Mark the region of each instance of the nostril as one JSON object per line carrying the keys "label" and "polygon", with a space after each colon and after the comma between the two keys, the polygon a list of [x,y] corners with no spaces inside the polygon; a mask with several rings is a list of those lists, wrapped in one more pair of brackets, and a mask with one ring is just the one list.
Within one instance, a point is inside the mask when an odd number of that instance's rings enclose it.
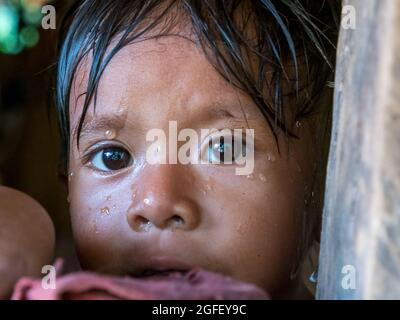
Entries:
{"label": "nostril", "polygon": [[171,222],[175,227],[178,226],[182,225],[184,224],[184,220],[181,216],[177,215],[175,215],[170,218]]}
{"label": "nostril", "polygon": [[129,219],[128,221],[133,230],[138,231],[143,231],[148,232],[151,227],[151,222],[146,218],[140,215],[137,215],[132,218],[134,219]]}

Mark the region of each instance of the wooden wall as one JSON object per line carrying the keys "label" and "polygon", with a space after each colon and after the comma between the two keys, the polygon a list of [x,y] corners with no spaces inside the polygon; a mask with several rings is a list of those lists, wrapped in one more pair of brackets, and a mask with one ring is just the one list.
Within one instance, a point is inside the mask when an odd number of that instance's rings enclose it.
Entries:
{"label": "wooden wall", "polygon": [[317,293],[318,299],[400,299],[400,0],[346,0],[343,5],[353,5],[357,19],[355,29],[341,29],[338,52],[332,137],[327,179]]}

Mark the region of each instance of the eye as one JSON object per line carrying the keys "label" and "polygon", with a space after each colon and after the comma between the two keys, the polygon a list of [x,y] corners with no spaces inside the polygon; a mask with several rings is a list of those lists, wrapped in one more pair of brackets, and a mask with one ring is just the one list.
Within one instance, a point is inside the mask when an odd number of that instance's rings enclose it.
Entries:
{"label": "eye", "polygon": [[131,165],[133,161],[131,156],[128,151],[123,148],[119,147],[109,147],[100,150],[94,154],[90,162],[97,169],[103,171],[115,171],[123,169]]}
{"label": "eye", "polygon": [[224,135],[209,137],[206,141],[206,149],[202,153],[202,157],[206,162],[220,164],[218,163],[227,164],[232,164],[236,160],[242,156],[245,156],[246,150],[246,143],[245,139],[241,136],[230,134],[226,134],[228,135]]}

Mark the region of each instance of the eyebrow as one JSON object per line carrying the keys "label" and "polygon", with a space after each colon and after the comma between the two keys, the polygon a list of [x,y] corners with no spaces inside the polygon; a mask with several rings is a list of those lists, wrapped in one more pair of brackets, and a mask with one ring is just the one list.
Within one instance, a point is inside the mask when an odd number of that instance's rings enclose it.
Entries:
{"label": "eyebrow", "polygon": [[214,103],[210,106],[211,110],[198,113],[202,116],[198,118],[202,120],[197,121],[201,123],[206,123],[208,124],[215,121],[222,120],[226,120],[229,127],[230,126],[238,126],[250,128],[249,120],[243,108],[244,106],[240,104],[240,111],[236,112],[232,112],[232,109],[235,109],[234,106],[239,106],[236,104],[234,104],[229,107],[226,103]]}
{"label": "eyebrow", "polygon": [[[113,130],[118,131],[122,129],[125,125],[126,119],[126,115],[109,114],[103,115],[96,117],[91,116],[93,115],[88,115],[83,124],[80,134],[80,139],[87,136],[94,134],[98,132],[104,132],[108,130]],[[76,127],[74,131],[74,137],[78,134]]]}
{"label": "eyebrow", "polygon": [[[91,115],[87,115],[82,127],[80,134],[80,140],[88,136],[97,134],[99,132],[104,132],[104,133],[108,130],[113,130],[118,131],[124,128],[126,121],[126,115],[108,114],[95,117]],[[247,122],[244,116],[239,117],[234,115],[227,107],[222,104],[214,103],[205,108],[209,110],[202,109],[197,115],[195,121],[200,123],[216,121],[217,120],[228,119],[233,121],[242,122]],[[76,127],[73,133],[74,138],[78,133]]]}
{"label": "eyebrow", "polygon": [[216,120],[227,119],[237,122],[248,122],[243,112],[241,112],[239,116],[232,113],[230,108],[225,104],[219,103],[212,103],[207,107],[198,112],[196,116],[196,122],[202,123],[205,122],[211,122]]}

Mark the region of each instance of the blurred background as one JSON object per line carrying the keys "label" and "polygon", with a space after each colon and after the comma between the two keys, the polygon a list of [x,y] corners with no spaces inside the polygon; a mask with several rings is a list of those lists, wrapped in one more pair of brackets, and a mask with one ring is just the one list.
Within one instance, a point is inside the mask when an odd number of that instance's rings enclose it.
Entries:
{"label": "blurred background", "polygon": [[58,27],[64,9],[71,1],[16,0],[0,0],[0,184],[15,188],[28,194],[37,200],[48,211],[55,225],[57,237],[56,256],[74,257],[69,219],[66,188],[58,175],[58,166],[59,144],[53,93],[58,29],[42,29],[42,20],[46,14],[42,14],[42,6],[50,4],[56,9],[56,22]]}

